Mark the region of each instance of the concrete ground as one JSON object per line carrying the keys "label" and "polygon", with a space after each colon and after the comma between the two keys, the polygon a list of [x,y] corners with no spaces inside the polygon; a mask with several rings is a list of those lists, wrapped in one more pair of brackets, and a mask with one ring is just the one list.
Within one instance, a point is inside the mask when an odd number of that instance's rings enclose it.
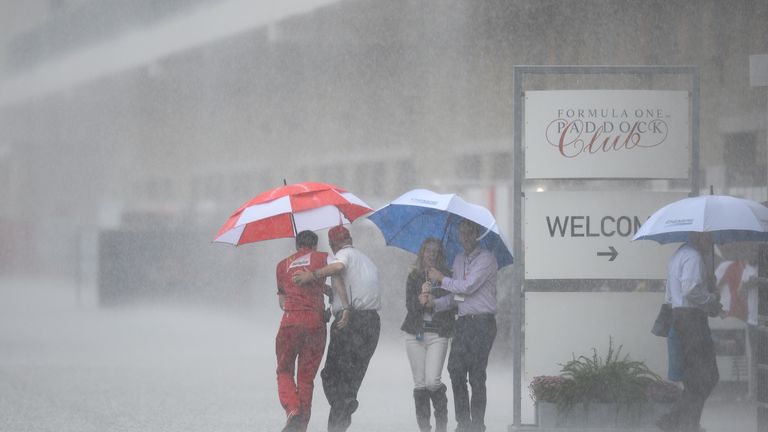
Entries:
{"label": "concrete ground", "polygon": [[[274,337],[279,319],[279,311],[260,313],[169,307],[126,308],[105,310],[77,305],[70,286],[55,282],[0,279],[0,430],[6,432],[201,431],[280,431],[285,418],[277,400],[274,370]],[[360,405],[349,431],[388,432],[415,430],[410,371],[400,338],[383,339],[372,361],[359,397]],[[715,394],[705,409],[703,423],[708,432],[756,431],[755,406],[728,394]],[[512,421],[512,377],[508,367],[494,364],[489,370],[488,432],[504,432]],[[310,432],[323,431],[328,408],[317,380]]]}

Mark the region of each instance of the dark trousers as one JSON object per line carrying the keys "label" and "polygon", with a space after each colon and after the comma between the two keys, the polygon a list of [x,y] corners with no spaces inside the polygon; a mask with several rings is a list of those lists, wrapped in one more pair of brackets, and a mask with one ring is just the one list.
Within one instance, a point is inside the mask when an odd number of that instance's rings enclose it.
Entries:
{"label": "dark trousers", "polygon": [[674,409],[667,416],[671,424],[676,424],[681,432],[698,432],[700,428],[700,419],[705,402],[719,380],[714,345],[708,323],[708,317],[704,311],[694,308],[674,308],[673,313],[673,329],[679,336],[682,354],[682,365],[684,390]]}
{"label": "dark trousers", "polygon": [[[451,348],[448,363],[448,368],[453,390],[456,420],[458,424],[457,431],[464,431],[481,432],[485,430],[484,420],[487,400],[486,389],[486,372],[489,356],[497,331],[495,317],[489,314],[459,317],[456,323],[454,336],[451,343]],[[467,385],[467,380],[471,388],[471,399]]]}
{"label": "dark trousers", "polygon": [[366,372],[371,358],[377,346],[380,332],[380,317],[376,311],[350,311],[350,319],[348,325],[342,329],[337,329],[334,323],[332,327],[325,364],[321,374],[324,391],[330,406],[328,425],[328,432],[345,431],[351,423],[351,415],[357,407],[357,394]]}

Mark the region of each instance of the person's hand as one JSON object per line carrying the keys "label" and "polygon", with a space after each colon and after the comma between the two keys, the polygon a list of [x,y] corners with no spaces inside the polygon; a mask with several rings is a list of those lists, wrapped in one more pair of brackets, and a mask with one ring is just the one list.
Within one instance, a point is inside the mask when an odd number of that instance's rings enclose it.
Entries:
{"label": "person's hand", "polygon": [[348,309],[344,309],[341,313],[341,314],[340,318],[335,321],[334,324],[337,329],[342,329],[348,325],[349,321],[349,311]]}
{"label": "person's hand", "polygon": [[292,279],[293,283],[298,285],[302,285],[310,282],[315,279],[313,272],[304,270],[306,271],[299,271],[293,274]]}
{"label": "person's hand", "polygon": [[427,281],[423,283],[421,287],[421,294],[428,293],[430,293],[432,288],[432,286],[431,282]]}
{"label": "person's hand", "polygon": [[423,307],[429,308],[433,307],[433,298],[431,294],[429,293],[423,293],[419,295],[419,300]]}
{"label": "person's hand", "polygon": [[430,267],[427,273],[427,277],[430,281],[435,282],[441,283],[444,277],[444,275],[439,271],[433,267]]}
{"label": "person's hand", "polygon": [[424,292],[420,293],[418,297],[420,304],[424,305],[428,302],[430,294],[428,293],[422,293]]}

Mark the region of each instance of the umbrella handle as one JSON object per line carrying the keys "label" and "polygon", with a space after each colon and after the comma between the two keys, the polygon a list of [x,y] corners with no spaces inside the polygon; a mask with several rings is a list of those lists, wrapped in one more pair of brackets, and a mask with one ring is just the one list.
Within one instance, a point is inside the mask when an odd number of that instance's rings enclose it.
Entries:
{"label": "umbrella handle", "polygon": [[443,232],[441,238],[441,242],[442,244],[446,244],[446,236],[453,217],[453,213],[449,213],[446,220],[445,224],[443,228]]}
{"label": "umbrella handle", "polygon": [[715,258],[714,243],[712,247],[707,249],[703,255],[704,260],[704,264],[706,275],[707,290],[711,293],[717,292],[717,284],[716,279],[714,274],[715,266]]}

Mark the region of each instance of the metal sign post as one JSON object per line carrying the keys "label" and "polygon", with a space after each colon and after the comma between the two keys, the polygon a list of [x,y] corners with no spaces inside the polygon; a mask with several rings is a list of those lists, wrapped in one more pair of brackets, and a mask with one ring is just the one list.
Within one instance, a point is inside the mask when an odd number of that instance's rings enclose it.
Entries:
{"label": "metal sign post", "polygon": [[[523,245],[523,238],[527,221],[523,220],[525,200],[526,181],[525,150],[523,143],[525,110],[524,91],[553,90],[569,91],[573,89],[538,84],[525,88],[526,78],[539,78],[547,76],[593,76],[604,75],[612,78],[627,77],[640,77],[645,85],[633,85],[637,90],[652,90],[652,79],[661,76],[679,76],[688,77],[690,97],[690,161],[688,178],[683,180],[690,180],[690,195],[697,195],[700,186],[699,159],[699,118],[700,84],[699,69],[695,66],[515,66],[513,74],[514,162],[513,183],[514,205],[513,213],[514,235],[513,254],[515,258],[513,294],[516,300],[513,320],[513,344],[514,390],[513,411],[514,425],[510,425],[510,430],[521,426],[523,356],[524,336],[522,329],[525,314],[524,285],[526,277],[526,251]],[[584,182],[594,180],[588,173],[581,175],[570,173],[564,176],[548,174],[536,177],[542,181],[551,181],[555,178],[564,179],[585,179]],[[633,174],[619,177],[635,179],[639,178],[646,179],[658,178],[659,173],[655,172],[648,175]],[[601,256],[599,251],[591,251],[595,255],[605,259],[619,259],[608,247]],[[579,227],[570,234],[585,234],[583,220],[577,220]],[[614,187],[622,182],[618,179],[598,176],[612,182]],[[676,174],[664,178],[669,179],[685,177]],[[605,88],[606,93],[618,90],[614,88]],[[544,279],[558,279],[550,275]]]}

